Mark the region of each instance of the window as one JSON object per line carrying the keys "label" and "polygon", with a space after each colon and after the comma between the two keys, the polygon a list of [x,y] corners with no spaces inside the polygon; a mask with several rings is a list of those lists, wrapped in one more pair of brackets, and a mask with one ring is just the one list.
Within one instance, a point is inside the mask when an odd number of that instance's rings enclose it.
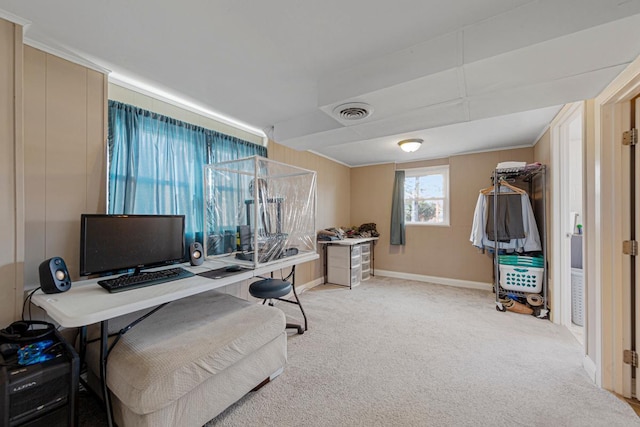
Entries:
{"label": "window", "polygon": [[405,192],[404,198],[405,206],[405,224],[440,225],[449,226],[449,165],[405,170],[405,184],[404,188]]}
{"label": "window", "polygon": [[210,163],[256,155],[267,156],[266,148],[237,138],[115,101],[109,99],[108,176],[108,214],[185,214],[185,237],[187,246],[203,231],[203,165]]}

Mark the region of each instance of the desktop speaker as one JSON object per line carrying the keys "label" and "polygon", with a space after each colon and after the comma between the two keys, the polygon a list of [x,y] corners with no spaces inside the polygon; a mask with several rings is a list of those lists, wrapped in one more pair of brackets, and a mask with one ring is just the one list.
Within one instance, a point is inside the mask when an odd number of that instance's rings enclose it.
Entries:
{"label": "desktop speaker", "polygon": [[238,226],[240,242],[240,246],[238,249],[245,252],[251,250],[251,227],[248,225],[242,225]]}
{"label": "desktop speaker", "polygon": [[63,259],[59,257],[54,257],[42,262],[39,267],[39,275],[41,287],[44,293],[60,293],[69,290],[71,286],[71,281],[67,267]]}
{"label": "desktop speaker", "polygon": [[189,250],[190,264],[193,266],[197,266],[202,264],[204,260],[204,256],[202,244],[198,242],[195,242],[190,245]]}
{"label": "desktop speaker", "polygon": [[232,231],[226,230],[225,229],[223,238],[224,246],[224,252],[227,253],[231,253],[236,251],[236,235]]}

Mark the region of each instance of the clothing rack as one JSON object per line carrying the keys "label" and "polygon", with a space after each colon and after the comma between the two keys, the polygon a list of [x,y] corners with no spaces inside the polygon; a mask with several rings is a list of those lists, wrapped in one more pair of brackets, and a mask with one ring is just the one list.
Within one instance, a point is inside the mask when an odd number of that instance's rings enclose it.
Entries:
{"label": "clothing rack", "polygon": [[497,236],[498,224],[498,199],[497,195],[500,194],[500,188],[507,180],[510,182],[520,182],[528,185],[528,195],[533,207],[534,204],[534,185],[538,178],[541,182],[541,196],[542,210],[541,221],[538,225],[542,250],[543,264],[542,291],[541,291],[543,303],[539,311],[536,316],[540,318],[548,318],[548,291],[547,268],[547,254],[546,229],[547,225],[546,212],[546,166],[538,163],[517,168],[494,169],[491,179],[494,186],[494,194],[492,206],[493,212],[494,246],[494,285],[496,309],[502,312],[506,311],[506,308],[500,300],[500,296],[510,294],[526,298],[527,293],[519,291],[509,290],[505,290],[501,287],[500,282],[499,243]]}

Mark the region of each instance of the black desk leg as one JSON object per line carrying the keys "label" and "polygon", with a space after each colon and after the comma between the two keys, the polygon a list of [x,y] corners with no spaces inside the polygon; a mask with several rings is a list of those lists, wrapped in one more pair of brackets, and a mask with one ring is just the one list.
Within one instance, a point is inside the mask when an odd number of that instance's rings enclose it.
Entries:
{"label": "black desk leg", "polygon": [[328,277],[327,279],[328,273],[328,260],[327,258],[328,250],[327,248],[328,244],[322,244],[323,250],[323,258],[324,256],[323,263],[324,283],[322,284],[326,284],[328,281]]}
{"label": "black desk leg", "polygon": [[375,240],[374,239],[371,243],[371,276],[375,276],[375,248],[377,241]]}
{"label": "black desk leg", "polygon": [[304,319],[304,330],[307,331],[307,317],[305,312],[302,306],[295,288],[295,264],[292,268],[292,288],[294,296],[301,311]]}
{"label": "black desk leg", "polygon": [[101,322],[101,334],[100,357],[100,377],[103,397],[107,418],[108,427],[113,427],[113,416],[109,392],[107,384],[107,373],[106,368],[108,353],[108,321],[106,320]]}
{"label": "black desk leg", "polygon": [[82,370],[84,366],[86,354],[87,336],[87,327],[83,325],[80,329],[79,334],[79,346],[80,352],[79,356],[80,360],[79,359],[80,365],[80,370]]}

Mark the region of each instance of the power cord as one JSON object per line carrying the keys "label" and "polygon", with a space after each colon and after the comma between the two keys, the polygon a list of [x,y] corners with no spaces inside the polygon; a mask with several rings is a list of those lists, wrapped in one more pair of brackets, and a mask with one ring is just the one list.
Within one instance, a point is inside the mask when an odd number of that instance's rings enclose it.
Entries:
{"label": "power cord", "polygon": [[[32,297],[35,292],[41,289],[41,287],[37,287],[37,288],[30,292],[23,302],[23,305],[21,317],[22,321],[25,321],[25,311],[27,302],[31,302]],[[29,320],[32,320],[31,305],[30,303],[29,306]]]}

